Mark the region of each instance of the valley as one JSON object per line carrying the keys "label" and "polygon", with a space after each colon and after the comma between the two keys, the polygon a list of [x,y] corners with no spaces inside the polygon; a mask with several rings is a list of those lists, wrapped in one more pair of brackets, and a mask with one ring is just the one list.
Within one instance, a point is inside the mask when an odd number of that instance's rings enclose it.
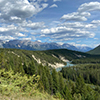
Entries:
{"label": "valley", "polygon": [[100,100],[100,15],[100,0],[0,0],[0,100]]}
{"label": "valley", "polygon": [[[93,55],[86,53],[65,49],[46,50],[42,51],[32,51],[28,50],[12,49],[5,49],[1,48],[0,51],[0,78],[1,76],[0,83],[0,94],[1,92],[0,98],[14,98],[14,100],[26,98],[30,100],[32,99],[32,97],[37,100],[43,99],[43,100],[47,99],[54,100],[64,100],[68,99],[69,100],[73,100],[77,98],[76,100],[80,100],[80,98],[85,98],[82,100],[86,100],[87,97],[90,100],[92,99],[89,98],[94,98],[93,100],[99,100],[99,88],[100,83],[99,79],[100,73],[99,75],[100,65],[100,55]],[[84,91],[81,91],[82,87]],[[41,97],[37,96],[41,94]],[[91,94],[90,90],[91,91],[93,92]],[[49,96],[53,95],[52,96],[52,97]]]}

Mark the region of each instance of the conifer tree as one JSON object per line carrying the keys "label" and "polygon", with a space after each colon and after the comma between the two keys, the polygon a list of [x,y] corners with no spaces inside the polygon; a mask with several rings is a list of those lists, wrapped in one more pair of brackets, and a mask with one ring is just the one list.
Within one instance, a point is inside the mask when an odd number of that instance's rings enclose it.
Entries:
{"label": "conifer tree", "polygon": [[76,86],[75,91],[78,95],[80,92],[81,95],[86,97],[88,90],[87,92],[87,88],[84,82],[84,81],[83,77],[79,75],[79,77],[77,77],[76,82]]}
{"label": "conifer tree", "polygon": [[36,74],[36,69],[33,61],[31,62],[30,62],[27,69],[28,69],[28,74],[31,75]]}
{"label": "conifer tree", "polygon": [[59,71],[59,89],[62,94],[64,87],[65,86],[63,77],[61,73]]}
{"label": "conifer tree", "polygon": [[48,78],[47,78],[45,69],[43,68],[42,78],[43,86],[44,84],[44,89],[48,92],[50,92],[50,90]]}
{"label": "conifer tree", "polygon": [[59,91],[59,78],[58,74],[54,68],[52,72],[53,84],[53,92],[54,94]]}
{"label": "conifer tree", "polygon": [[68,88],[66,84],[65,87],[63,91],[63,96],[65,100],[73,100],[72,97],[71,93]]}

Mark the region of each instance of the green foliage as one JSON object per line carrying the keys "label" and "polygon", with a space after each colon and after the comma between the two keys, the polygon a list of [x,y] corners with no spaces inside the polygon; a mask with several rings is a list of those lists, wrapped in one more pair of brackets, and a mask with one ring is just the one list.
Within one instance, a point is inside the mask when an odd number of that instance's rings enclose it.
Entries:
{"label": "green foliage", "polygon": [[96,55],[100,55],[100,44],[99,46],[88,52],[90,54]]}
{"label": "green foliage", "polygon": [[52,72],[53,84],[53,90],[54,94],[58,92],[59,90],[59,78],[58,74],[54,68]]}
{"label": "green foliage", "polygon": [[77,59],[75,59],[71,62],[74,64],[98,64],[96,63],[100,64],[100,56],[94,56],[85,58]]}
{"label": "green foliage", "polygon": [[80,73],[83,77],[86,83],[92,84],[91,83],[96,85],[100,85],[100,64],[85,64],[83,65],[79,65],[71,67],[62,68],[62,71],[61,71],[64,78],[73,80],[74,82],[76,79],[78,75],[79,77]]}
{"label": "green foliage", "polygon": [[36,88],[38,84],[38,82],[40,77],[37,75],[36,77],[35,75],[28,77],[25,75],[23,76],[19,73],[14,74],[14,72],[12,70],[7,72],[3,69],[4,70],[0,70],[0,93],[3,94],[7,95],[11,95],[12,92],[19,93],[17,92],[22,92],[28,94],[26,93],[31,94],[32,94]]}
{"label": "green foliage", "polygon": [[98,100],[99,94],[96,94],[98,93],[84,83],[84,81],[83,77],[79,75],[79,77],[77,77],[76,82],[74,88],[72,88],[72,93],[75,99],[76,100]]}
{"label": "green foliage", "polygon": [[66,100],[73,100],[72,97],[71,93],[68,88],[66,84],[65,87],[63,91],[63,95]]}
{"label": "green foliage", "polygon": [[[77,61],[82,63],[86,63],[87,62],[83,59],[84,57],[92,62],[93,57],[96,57],[88,54],[78,52],[69,50],[59,50],[39,51],[28,51],[24,50],[8,49],[0,49],[0,93],[4,95],[10,95],[14,93],[21,93],[25,95],[35,95],[35,91],[39,91],[45,93],[49,93],[49,94],[54,96],[56,99],[75,100],[100,100],[98,99],[100,96],[100,87],[96,88],[96,86],[85,84],[88,83],[92,83],[96,85],[100,85],[100,65],[98,64],[88,64],[65,68],[63,68],[61,72],[58,72],[54,69],[48,66],[44,66],[41,64],[39,65],[36,60],[31,56],[34,55],[36,59],[40,59],[42,63],[46,63],[45,62],[54,64],[56,62],[60,63],[64,63],[65,62],[61,61],[60,56],[62,56],[70,60]],[[97,59],[93,60],[95,62],[99,63],[99,56],[97,56]],[[82,57],[80,60],[79,57],[76,55],[81,55]],[[54,55],[55,57],[51,56]],[[72,60],[75,59],[77,60]]]}
{"label": "green foliage", "polygon": [[65,87],[64,79],[63,78],[62,73],[59,72],[58,75],[59,73],[59,89],[62,94],[63,90]]}

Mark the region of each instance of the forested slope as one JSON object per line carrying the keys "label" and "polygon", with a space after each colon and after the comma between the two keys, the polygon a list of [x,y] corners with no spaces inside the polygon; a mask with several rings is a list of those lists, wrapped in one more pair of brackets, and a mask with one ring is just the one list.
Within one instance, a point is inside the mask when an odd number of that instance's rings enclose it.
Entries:
{"label": "forested slope", "polygon": [[45,65],[53,67],[51,66],[55,65],[55,67],[57,63],[60,64],[62,64],[64,66],[66,63],[61,59],[63,58],[67,60],[70,60],[84,58],[91,57],[91,55],[84,53],[70,50],[64,49],[55,50],[39,51],[30,51],[26,50],[12,49],[0,49],[0,53],[1,57],[3,54],[3,59],[6,60],[8,66],[10,62],[11,63],[15,63],[13,64],[18,65],[19,63],[19,62],[23,64],[25,61],[27,64],[31,61],[33,61],[37,66],[37,64],[41,64],[45,66]]}
{"label": "forested slope", "polygon": [[87,53],[95,55],[100,55],[100,45],[98,46],[92,50],[91,50],[88,52]]}
{"label": "forested slope", "polygon": [[[81,67],[81,66],[76,68],[72,67],[67,72],[65,68],[65,70],[61,72],[56,72],[56,70],[55,69],[50,67],[51,66],[44,66],[41,64],[37,63],[37,62],[32,56],[33,54],[36,58],[37,56],[41,61],[45,59],[48,62],[54,63],[55,61],[64,63],[60,58],[60,56],[62,56],[66,59],[71,60],[83,58],[90,57],[91,55],[83,53],[71,51],[69,50],[62,50],[38,51],[29,51],[13,49],[0,49],[0,95],[1,93],[0,98],[6,98],[9,100],[9,99],[20,100],[26,99],[27,100],[35,100],[33,99],[42,100],[40,99],[47,100],[54,100],[55,97],[55,99],[66,100],[99,100],[100,96],[100,87],[98,86],[100,82],[99,79],[99,73],[98,68],[99,70],[99,65],[95,67],[96,66],[89,67],[85,66]],[[91,71],[90,74],[86,74],[86,77],[90,77],[92,78],[85,79],[85,73],[88,72]],[[93,76],[91,76],[93,73],[93,69],[95,72],[95,78],[93,74]],[[94,79],[96,79],[96,75],[98,76],[97,81]],[[95,86],[94,88],[90,86],[92,86],[93,83]],[[98,72],[98,74],[96,74],[97,70]],[[89,85],[85,84],[87,83],[91,85]],[[91,79],[90,81],[88,80]],[[52,55],[53,53],[53,57]]]}

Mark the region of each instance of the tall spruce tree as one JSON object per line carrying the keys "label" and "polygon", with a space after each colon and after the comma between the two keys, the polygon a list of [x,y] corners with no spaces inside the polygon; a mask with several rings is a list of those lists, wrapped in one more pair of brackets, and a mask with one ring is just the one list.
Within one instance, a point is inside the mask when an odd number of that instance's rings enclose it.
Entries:
{"label": "tall spruce tree", "polygon": [[58,74],[54,68],[52,72],[53,84],[53,92],[54,94],[59,91],[59,78]]}
{"label": "tall spruce tree", "polygon": [[63,96],[65,100],[73,100],[72,97],[71,93],[68,88],[66,84],[65,87],[63,91]]}
{"label": "tall spruce tree", "polygon": [[44,86],[45,92],[46,90],[49,94],[50,91],[50,88],[48,78],[46,75],[46,71],[44,67],[43,69],[42,76],[42,81]]}
{"label": "tall spruce tree", "polygon": [[62,93],[65,86],[63,77],[61,73],[59,71],[59,89],[61,93]]}
{"label": "tall spruce tree", "polygon": [[28,74],[31,75],[36,74],[36,68],[34,62],[33,61],[29,63],[27,70],[28,70]]}

